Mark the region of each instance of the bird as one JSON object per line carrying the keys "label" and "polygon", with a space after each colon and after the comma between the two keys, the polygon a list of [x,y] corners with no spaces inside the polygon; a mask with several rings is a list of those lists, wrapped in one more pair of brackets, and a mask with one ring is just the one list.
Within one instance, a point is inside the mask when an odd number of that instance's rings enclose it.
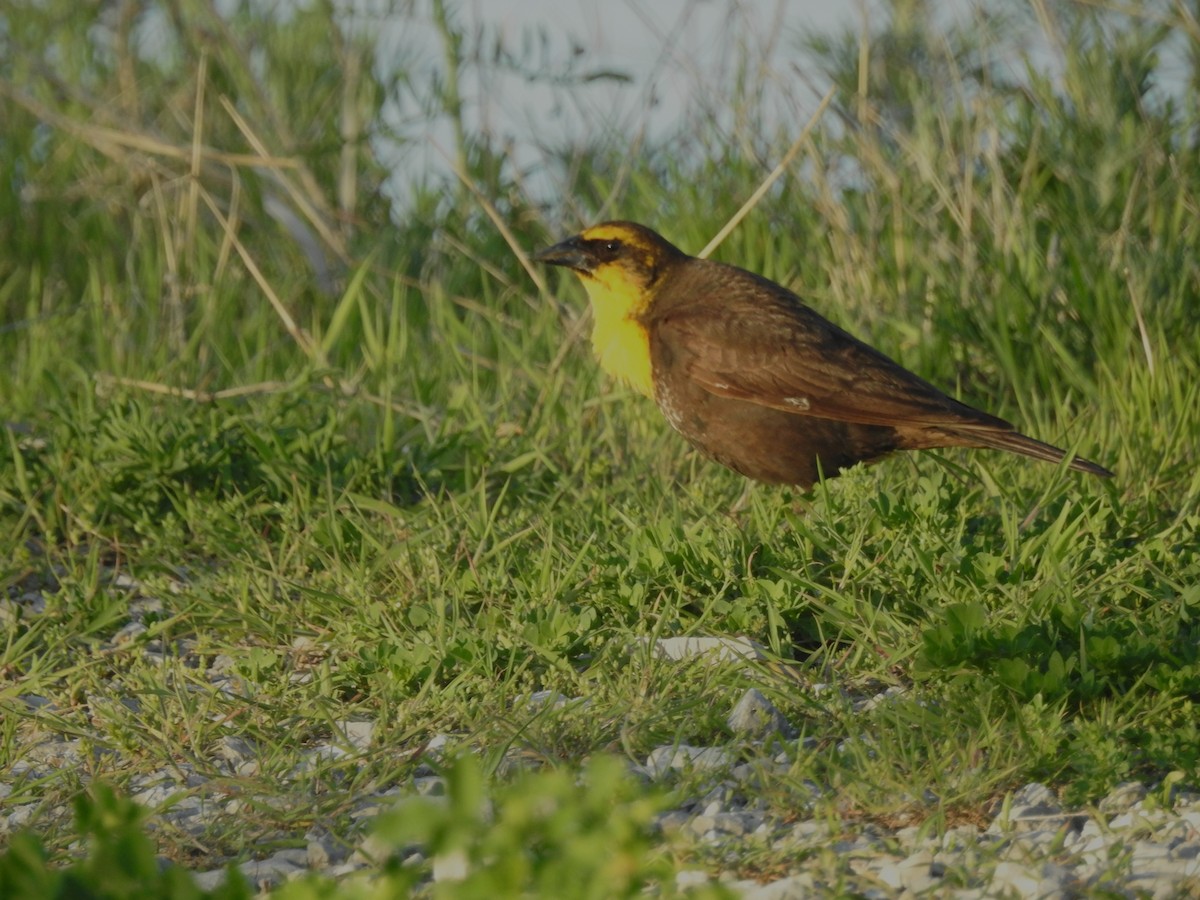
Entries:
{"label": "bird", "polygon": [[[869,463],[899,451],[954,447],[999,449],[1054,463],[1063,461],[1066,451],[1018,432],[1011,423],[955,399],[814,311],[796,293],[762,276],[736,266],[690,256],[650,228],[630,221],[605,221],[532,255],[534,260],[572,270],[583,283],[593,313],[592,348],[602,370],[654,401],[672,427],[705,456],[757,482],[798,486],[804,490],[860,462]],[[1106,478],[1114,474],[1096,463],[1074,455],[1068,468]]]}

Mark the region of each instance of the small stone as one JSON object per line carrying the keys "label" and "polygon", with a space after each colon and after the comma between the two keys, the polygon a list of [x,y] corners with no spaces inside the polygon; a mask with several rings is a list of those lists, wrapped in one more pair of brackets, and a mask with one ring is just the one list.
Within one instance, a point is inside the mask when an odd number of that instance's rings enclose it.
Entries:
{"label": "small stone", "polygon": [[262,860],[250,860],[237,867],[250,882],[261,890],[281,883],[302,873],[303,869],[292,860],[286,851],[282,851]]}
{"label": "small stone", "polygon": [[1047,807],[1057,811],[1061,809],[1057,797],[1049,788],[1042,784],[1034,782],[1026,785],[1020,789],[1013,795],[1012,806],[1033,807]]}
{"label": "small stone", "polygon": [[732,766],[734,759],[733,754],[723,748],[711,747],[689,749],[700,751],[687,753],[688,758],[683,767],[690,763],[691,768],[695,770],[703,770],[726,769]]}
{"label": "small stone", "polygon": [[1057,829],[1069,822],[1069,817],[1064,815],[1055,795],[1043,785],[1038,783],[1030,783],[1013,794],[1008,805],[1007,818],[1002,810],[990,824],[986,832],[999,835],[1009,829],[1016,831],[1028,831],[1048,828]]}
{"label": "small stone", "polygon": [[1025,866],[1011,861],[1003,861],[997,864],[992,874],[991,886],[997,894],[1004,893],[1013,893],[1022,898],[1040,896],[1039,886],[1040,880],[1037,875]]}
{"label": "small stone", "polygon": [[336,728],[344,735],[346,740],[352,748],[360,752],[365,752],[370,748],[376,723],[369,721],[357,721],[343,720],[334,723]]}
{"label": "small stone", "polygon": [[526,705],[532,709],[545,708],[559,709],[574,704],[583,706],[588,704],[587,699],[580,697],[573,698],[559,692],[550,690],[543,690],[532,693],[524,698]]}
{"label": "small stone", "polygon": [[275,852],[269,859],[276,863],[282,864],[286,863],[298,867],[303,867],[307,865],[308,852],[306,848],[292,847],[282,849]]}
{"label": "small stone", "polygon": [[903,695],[907,689],[897,685],[893,685],[884,691],[873,696],[867,699],[854,704],[855,710],[859,712],[868,712],[877,708],[883,704]]}
{"label": "small stone", "polygon": [[1135,869],[1140,869],[1149,864],[1154,864],[1166,860],[1170,854],[1170,849],[1167,845],[1145,840],[1140,840],[1133,843],[1131,847]]}
{"label": "small stone", "polygon": [[732,769],[730,774],[733,779],[739,782],[757,784],[756,779],[758,772],[755,766],[749,763],[743,763],[736,766]]}
{"label": "small stone", "polygon": [[445,779],[440,776],[416,776],[413,780],[413,785],[416,793],[421,796],[443,796],[446,792],[446,786]]}
{"label": "small stone", "polygon": [[435,882],[458,881],[464,880],[467,876],[469,868],[469,862],[465,852],[461,850],[457,850],[436,856],[432,859],[432,877]]}
{"label": "small stone", "polygon": [[141,806],[147,807],[153,810],[162,805],[175,793],[175,785],[167,783],[161,783],[132,794],[132,799]]}
{"label": "small stone", "polygon": [[977,843],[980,831],[975,825],[962,825],[947,829],[942,838],[942,847],[947,850],[960,849],[973,846]]}
{"label": "small stone", "polygon": [[731,767],[734,760],[732,753],[721,748],[665,745],[654,749],[648,756],[644,768],[651,778],[658,778],[675,769],[690,769],[700,771]]}
{"label": "small stone", "polygon": [[291,644],[291,649],[294,654],[301,655],[311,654],[320,652],[320,645],[316,638],[306,635],[297,635],[293,640]]}
{"label": "small stone", "polygon": [[714,829],[724,834],[739,836],[746,834],[759,824],[758,820],[752,814],[740,813],[730,813],[726,812],[714,816]]}
{"label": "small stone", "polygon": [[922,849],[916,851],[906,858],[899,864],[902,869],[913,869],[920,868],[929,869],[932,865],[934,860],[933,853],[927,849]]}
{"label": "small stone", "polygon": [[1116,831],[1123,831],[1137,829],[1154,830],[1166,823],[1170,814],[1163,810],[1141,810],[1136,804],[1127,811],[1112,818],[1109,823],[1109,829]]}
{"label": "small stone", "polygon": [[451,740],[451,736],[446,734],[439,733],[431,737],[426,744],[424,751],[427,755],[439,754],[445,751]]}
{"label": "small stone", "polygon": [[1095,862],[1105,861],[1109,856],[1109,848],[1112,841],[1109,836],[1102,834],[1096,834],[1082,840],[1074,851],[1082,859]]}
{"label": "small stone", "polygon": [[185,819],[195,818],[204,814],[204,802],[200,797],[192,795],[182,797],[163,813],[165,819],[178,823]]}
{"label": "small stone", "polygon": [[140,621],[148,617],[162,614],[164,610],[164,605],[161,599],[156,597],[140,597],[131,601],[128,607],[129,614],[134,618]]}
{"label": "small stone", "polygon": [[350,817],[356,821],[367,819],[373,819],[379,816],[383,811],[382,807],[377,803],[369,801],[364,801],[350,812]]}
{"label": "small stone", "polygon": [[1055,842],[1059,835],[1060,831],[1040,828],[1032,828],[1026,831],[1021,831],[1017,838],[1022,848],[1029,852],[1041,852]]}
{"label": "small stone", "polygon": [[134,641],[149,630],[145,625],[138,621],[134,621],[127,624],[115,633],[111,642],[117,646],[128,644]]}
{"label": "small stone", "polygon": [[224,884],[227,876],[227,871],[224,867],[220,868],[193,873],[193,881],[200,890],[207,892],[212,892]]}
{"label": "small stone", "polygon": [[1181,891],[1179,882],[1186,876],[1167,869],[1156,868],[1141,870],[1135,868],[1124,885],[1134,896],[1154,898],[1152,900],[1176,900],[1181,897],[1195,897],[1196,893]]}
{"label": "small stone", "polygon": [[38,804],[31,803],[18,806],[12,809],[7,818],[7,825],[9,830],[14,830],[23,827],[29,823]]}
{"label": "small stone", "polygon": [[1062,814],[1060,810],[1045,806],[1012,807],[1009,823],[1014,830],[1025,835],[1033,834],[1054,836],[1061,828],[1070,826],[1071,818]]}
{"label": "small stone", "polygon": [[322,764],[336,763],[349,757],[350,753],[340,746],[326,742],[315,745],[302,753],[302,759],[292,771],[297,775],[301,775],[317,771]]}
{"label": "small stone", "polygon": [[673,835],[678,833],[684,829],[692,818],[686,813],[680,810],[673,810],[662,814],[656,820],[659,829],[665,835]]}
{"label": "small stone", "polygon": [[1052,862],[1045,862],[1041,868],[1040,875],[1041,879],[1039,888],[1042,892],[1042,896],[1049,896],[1066,890],[1074,879],[1073,871],[1069,868]]}
{"label": "small stone", "polygon": [[1197,860],[1200,856],[1200,843],[1194,842],[1185,842],[1177,845],[1172,848],[1172,858],[1179,860]]}
{"label": "small stone", "polygon": [[213,751],[216,757],[236,766],[252,759],[257,756],[257,749],[251,741],[241,736],[227,735],[219,739]]}
{"label": "small stone", "polygon": [[886,861],[874,873],[876,878],[888,887],[898,891],[903,888],[903,875],[900,867],[895,861]]}
{"label": "small stone", "polygon": [[676,888],[682,891],[692,887],[697,887],[708,883],[710,879],[707,873],[703,870],[681,870],[676,875],[675,880]]}
{"label": "small stone", "polygon": [[711,662],[746,661],[766,659],[765,648],[748,638],[716,637],[676,637],[656,640],[653,648],[659,656],[674,660],[683,660],[702,657]]}
{"label": "small stone", "polygon": [[923,892],[939,881],[933,875],[929,867],[913,867],[911,868],[900,868],[900,874],[901,884],[905,890],[918,894]]}
{"label": "small stone", "polygon": [[141,589],[141,584],[133,577],[126,572],[121,572],[116,574],[112,581],[113,586],[119,589],[127,591],[133,591]]}
{"label": "small stone", "polygon": [[651,778],[659,778],[671,770],[676,748],[672,746],[660,746],[651,751],[646,760],[644,767]]}
{"label": "small stone", "polygon": [[807,873],[797,873],[767,884],[760,885],[752,882],[741,891],[742,900],[805,900],[821,893],[813,876]]}
{"label": "small stone", "polygon": [[24,614],[40,615],[45,613],[47,605],[45,595],[40,592],[26,592],[17,597],[17,601],[21,607],[21,612]]}
{"label": "small stone", "polygon": [[375,834],[368,834],[360,843],[351,856],[349,861],[358,865],[378,866],[385,862],[393,853],[395,849],[392,844]]}
{"label": "small stone", "polygon": [[783,714],[757,689],[751,688],[746,691],[730,713],[727,719],[728,726],[733,733],[750,737],[765,737],[772,734],[778,734],[786,738],[794,737],[796,732]]}
{"label": "small stone", "polygon": [[306,846],[306,864],[309,869],[318,870],[322,870],[326,869],[330,866],[331,862],[330,846],[325,842],[321,841],[309,841]]}
{"label": "small stone", "polygon": [[1109,816],[1128,811],[1132,806],[1143,801],[1147,795],[1147,786],[1138,782],[1122,782],[1115,787],[1099,802],[1098,807],[1101,812]]}
{"label": "small stone", "polygon": [[702,837],[706,834],[714,829],[715,824],[714,817],[702,814],[691,819],[687,826],[687,830],[697,837]]}
{"label": "small stone", "polygon": [[807,820],[793,824],[791,832],[793,839],[799,843],[804,844],[824,843],[829,837],[829,828],[827,824],[821,821],[813,820]]}

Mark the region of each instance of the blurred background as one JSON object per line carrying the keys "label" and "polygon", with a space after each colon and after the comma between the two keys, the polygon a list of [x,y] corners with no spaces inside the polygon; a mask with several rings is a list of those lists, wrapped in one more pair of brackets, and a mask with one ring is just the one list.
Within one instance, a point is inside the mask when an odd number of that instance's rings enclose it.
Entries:
{"label": "blurred background", "polygon": [[[582,224],[615,217],[643,220],[695,253],[785,157],[827,91],[834,98],[781,178],[717,253],[797,287],[819,308],[931,378],[981,401],[1008,384],[1021,404],[1052,384],[1053,407],[1070,419],[1072,397],[1096,397],[1102,359],[1154,358],[1155,336],[1193,333],[1194,264],[1163,231],[1187,231],[1200,61],[1199,4],[1180,0],[1135,3],[897,0],[842,4],[619,0],[601,7],[579,2],[285,2],[9,0],[0,11],[0,375],[9,421],[27,419],[50,384],[88,384],[209,397],[272,391],[301,378],[374,401],[352,412],[388,455],[437,443],[429,414],[471,394],[485,418],[520,422],[547,409],[537,369],[563,357],[580,332],[577,294],[561,306],[536,299],[550,276],[527,264],[524,253]],[[446,341],[472,362],[468,388],[444,371],[431,345]],[[1059,357],[1029,365],[1024,343],[1052,322]]]}
{"label": "blurred background", "polygon": [[[352,834],[348,801],[409,778],[434,735],[459,734],[471,746],[526,750],[556,763],[614,751],[643,762],[661,746],[725,744],[725,714],[754,679],[733,670],[680,669],[649,651],[648,636],[744,635],[831,692],[772,688],[771,700],[804,729],[805,744],[763,790],[768,807],[789,823],[815,803],[864,823],[987,822],[1004,793],[1035,780],[1089,804],[1125,781],[1197,784],[1200,764],[1200,86],[1200,0],[875,0],[871,2],[311,0],[0,0],[0,660],[0,786],[59,853],[77,852],[66,806],[94,777],[180,771],[181,759],[221,779],[230,769],[210,756],[232,735],[264,748],[230,795],[287,799],[233,806],[205,848],[184,831],[160,832],[176,858],[217,864],[259,853],[263,835],[304,835],[316,795]],[[714,254],[792,287],[818,310],[945,390],[1116,472],[1103,482],[991,452],[906,454],[799,497],[746,482],[690,451],[649,402],[599,374],[588,349],[585,297],[572,276],[529,264],[529,252],[606,217],[640,220],[697,253],[786,159],[782,172]],[[379,723],[370,753],[310,767],[301,755],[353,720]],[[31,740],[80,744],[66,761],[26,766]],[[537,691],[587,701],[525,713]]]}

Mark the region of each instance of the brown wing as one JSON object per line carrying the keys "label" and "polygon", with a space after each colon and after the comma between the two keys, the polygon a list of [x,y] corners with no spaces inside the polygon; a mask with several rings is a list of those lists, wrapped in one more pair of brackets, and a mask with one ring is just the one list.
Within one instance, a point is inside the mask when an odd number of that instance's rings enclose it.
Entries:
{"label": "brown wing", "polygon": [[808,308],[794,293],[743,269],[691,259],[671,284],[670,294],[655,303],[651,326],[656,355],[686,369],[691,379],[711,393],[797,414],[855,423],[896,426],[969,426],[1010,429],[1011,424],[953,400],[941,391]]}

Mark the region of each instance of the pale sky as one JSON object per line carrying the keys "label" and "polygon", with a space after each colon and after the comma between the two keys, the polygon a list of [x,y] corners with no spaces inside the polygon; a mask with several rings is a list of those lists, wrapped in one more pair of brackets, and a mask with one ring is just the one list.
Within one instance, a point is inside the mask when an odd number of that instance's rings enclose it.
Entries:
{"label": "pale sky", "polygon": [[[611,0],[603,5],[589,0],[468,0],[453,6],[456,23],[469,35],[482,35],[482,41],[465,43],[484,48],[483,66],[470,66],[460,87],[468,130],[487,131],[521,170],[538,168],[538,146],[581,141],[600,134],[657,137],[671,132],[691,105],[727,95],[740,63],[755,67],[749,76],[771,99],[773,116],[790,121],[810,115],[827,85],[815,83],[798,70],[797,42],[802,30],[862,26],[863,6],[856,0]],[[453,154],[454,136],[448,120],[428,124],[414,100],[384,111],[388,122],[412,142],[401,155],[395,183],[400,194],[413,175],[445,173],[444,154]],[[431,84],[435,74],[444,70],[443,47],[422,3],[419,18],[399,21],[381,31],[380,70],[394,63]],[[538,77],[529,77],[516,66],[492,63],[491,48],[501,46]],[[617,72],[628,81],[601,77],[579,84],[581,76]],[[564,75],[561,87],[546,75],[557,72]]]}
{"label": "pale sky", "polygon": [[[465,36],[464,53],[475,53],[459,86],[468,133],[490,135],[492,147],[502,147],[516,172],[535,180],[545,148],[585,143],[599,136],[614,137],[634,148],[640,139],[671,135],[688,111],[706,105],[729,127],[737,104],[729,102],[737,76],[761,92],[767,127],[780,123],[793,134],[808,120],[828,86],[798,50],[803,33],[880,28],[881,0],[576,0],[462,0],[449,3],[457,27]],[[399,197],[417,179],[439,180],[450,172],[445,158],[454,154],[454,132],[446,116],[430,118],[432,86],[445,70],[443,41],[430,20],[430,3],[416,2],[414,15],[386,11],[399,0],[351,0],[360,11],[375,6],[375,13],[360,20],[378,41],[377,70],[387,80],[388,72],[405,71],[415,89],[401,92],[402,102],[385,107],[384,119],[405,144],[399,152],[378,141],[376,150],[397,169],[392,186]],[[1034,28],[1023,57],[1011,60],[1013,78],[1023,78],[1027,61],[1053,75],[1060,61]],[[976,0],[933,0],[933,13],[939,20],[969,19]],[[617,73],[622,78],[584,76]]]}

